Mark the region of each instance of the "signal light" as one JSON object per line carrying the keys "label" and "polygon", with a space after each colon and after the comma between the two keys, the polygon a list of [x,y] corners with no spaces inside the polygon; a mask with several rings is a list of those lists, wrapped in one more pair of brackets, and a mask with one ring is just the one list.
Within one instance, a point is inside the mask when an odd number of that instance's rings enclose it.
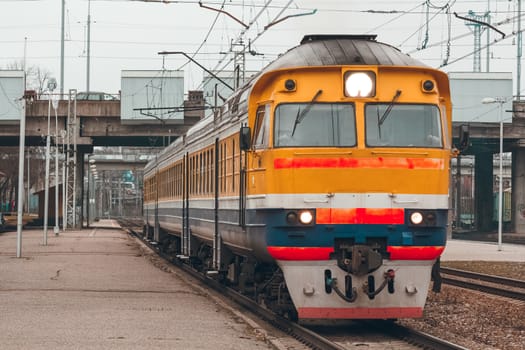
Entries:
{"label": "signal light", "polygon": [[296,89],[296,82],[292,79],[287,79],[284,84],[286,90],[289,91],[295,91]]}
{"label": "signal light", "polygon": [[435,85],[434,81],[430,80],[426,80],[424,81],[423,81],[421,86],[423,91],[424,92],[429,93],[434,91],[435,87]]}

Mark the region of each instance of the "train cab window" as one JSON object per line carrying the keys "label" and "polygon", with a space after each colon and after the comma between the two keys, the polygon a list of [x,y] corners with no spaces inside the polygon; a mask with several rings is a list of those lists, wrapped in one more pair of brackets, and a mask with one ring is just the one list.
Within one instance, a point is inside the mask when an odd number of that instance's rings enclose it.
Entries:
{"label": "train cab window", "polygon": [[253,144],[255,149],[266,148],[268,145],[269,126],[270,104],[258,107],[256,116],[254,136],[254,140]]}
{"label": "train cab window", "polygon": [[303,103],[299,104],[282,104],[277,107],[275,112],[274,139],[274,147],[347,147],[356,145],[355,109],[353,104],[308,103]]}
{"label": "train cab window", "polygon": [[436,105],[396,104],[392,104],[368,104],[365,109],[366,145],[372,147],[420,147],[441,148],[443,147],[441,122],[439,109]]}

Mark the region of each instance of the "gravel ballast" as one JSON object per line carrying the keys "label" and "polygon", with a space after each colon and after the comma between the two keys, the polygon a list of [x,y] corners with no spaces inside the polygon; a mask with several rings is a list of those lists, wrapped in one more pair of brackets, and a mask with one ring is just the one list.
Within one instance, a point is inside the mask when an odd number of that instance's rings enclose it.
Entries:
{"label": "gravel ballast", "polygon": [[[440,293],[434,293],[430,290],[425,309],[424,318],[418,319],[401,320],[400,323],[447,340],[470,349],[487,349],[516,350],[525,349],[525,303],[455,287],[443,285]],[[442,266],[525,280],[525,263],[507,262],[465,261],[447,261]]]}

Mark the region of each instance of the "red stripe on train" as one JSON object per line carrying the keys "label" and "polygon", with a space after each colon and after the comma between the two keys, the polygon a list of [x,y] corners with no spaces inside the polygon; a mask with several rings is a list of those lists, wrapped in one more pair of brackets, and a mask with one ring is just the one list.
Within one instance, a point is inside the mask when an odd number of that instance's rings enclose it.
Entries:
{"label": "red stripe on train", "polygon": [[378,319],[401,318],[419,318],[423,317],[423,307],[395,307],[373,308],[326,308],[304,307],[302,308],[298,308],[298,315],[299,319]]}
{"label": "red stripe on train", "polygon": [[292,247],[272,246],[268,246],[267,249],[270,254],[274,259],[279,260],[329,260],[330,255],[335,249],[331,247]]}
{"label": "red stripe on train", "polygon": [[390,253],[390,260],[432,260],[438,258],[443,252],[446,246],[387,246],[387,252]]}
{"label": "red stripe on train", "polygon": [[319,224],[404,224],[404,208],[316,208],[316,223]]}
{"label": "red stripe on train", "polygon": [[429,169],[440,170],[444,169],[444,160],[437,158],[392,158],[377,157],[373,158],[276,158],[274,161],[274,169],[303,168],[376,168],[399,169]]}
{"label": "red stripe on train", "polygon": [[[276,246],[268,246],[267,249],[270,255],[277,260],[295,261],[322,260],[330,260],[330,254],[334,252],[334,247],[298,247]],[[433,260],[441,255],[445,247],[443,246],[387,246],[387,250],[390,254],[390,260]]]}

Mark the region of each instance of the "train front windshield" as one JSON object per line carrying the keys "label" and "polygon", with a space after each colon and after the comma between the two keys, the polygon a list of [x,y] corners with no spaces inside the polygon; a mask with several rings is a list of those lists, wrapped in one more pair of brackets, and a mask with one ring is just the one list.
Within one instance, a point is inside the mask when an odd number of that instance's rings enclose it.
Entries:
{"label": "train front windshield", "polygon": [[350,147],[356,145],[355,117],[354,105],[350,104],[310,103],[301,103],[299,104],[282,104],[278,106],[275,111],[274,138],[274,147]]}
{"label": "train front windshield", "polygon": [[443,148],[440,115],[438,107],[434,105],[400,104],[368,104],[365,109],[365,113],[366,145],[370,147],[426,147]]}

